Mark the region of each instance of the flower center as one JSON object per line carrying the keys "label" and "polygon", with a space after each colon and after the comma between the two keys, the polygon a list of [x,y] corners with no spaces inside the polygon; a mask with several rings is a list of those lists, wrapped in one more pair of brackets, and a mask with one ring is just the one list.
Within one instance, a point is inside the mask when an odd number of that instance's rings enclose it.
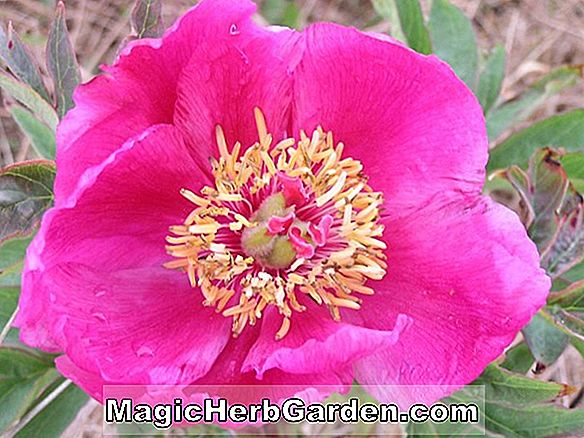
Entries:
{"label": "flower center", "polygon": [[276,339],[282,339],[289,330],[293,313],[307,311],[307,298],[328,307],[334,320],[340,320],[340,308],[359,310],[361,299],[357,295],[372,295],[374,290],[365,284],[370,280],[380,280],[385,274],[384,242],[378,238],[383,234],[383,226],[379,222],[379,209],[383,202],[382,193],[371,191],[359,161],[342,157],[343,143],[334,144],[332,133],[326,133],[319,127],[310,138],[302,131],[299,140],[288,138],[272,146],[272,136],[267,131],[263,114],[256,107],[255,114],[259,141],[242,153],[240,143],[236,143],[230,153],[221,126],[216,129],[219,159],[212,162],[215,187],[205,186],[198,195],[187,189],[181,189],[182,195],[194,204],[194,208],[182,224],[169,227],[167,252],[176,259],[164,264],[165,268],[185,270],[192,287],[200,287],[205,305],[213,306],[226,317],[233,317],[233,333],[236,338],[247,325],[254,325],[268,305],[275,306],[283,317],[281,327],[275,335]]}

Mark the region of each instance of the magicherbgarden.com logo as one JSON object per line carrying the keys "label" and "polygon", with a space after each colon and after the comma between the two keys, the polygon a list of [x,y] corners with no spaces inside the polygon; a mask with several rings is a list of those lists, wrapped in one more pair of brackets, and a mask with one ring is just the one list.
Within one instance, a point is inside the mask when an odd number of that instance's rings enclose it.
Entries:
{"label": "magicherbgarden.com logo", "polygon": [[265,397],[260,403],[230,403],[226,398],[216,397],[203,399],[199,402],[186,402],[181,398],[176,398],[170,403],[148,403],[138,402],[129,398],[105,398],[104,403],[104,420],[107,425],[116,424],[133,423],[139,425],[151,425],[158,429],[167,429],[173,426],[185,427],[204,424],[227,425],[258,425],[283,422],[294,424],[304,423],[311,424],[369,424],[373,423],[388,424],[423,423],[461,423],[481,425],[481,410],[478,403],[437,403],[430,405],[415,403],[404,409],[394,403],[379,403],[363,400],[358,397],[352,397],[342,402],[309,403],[298,397],[289,397],[277,404]]}

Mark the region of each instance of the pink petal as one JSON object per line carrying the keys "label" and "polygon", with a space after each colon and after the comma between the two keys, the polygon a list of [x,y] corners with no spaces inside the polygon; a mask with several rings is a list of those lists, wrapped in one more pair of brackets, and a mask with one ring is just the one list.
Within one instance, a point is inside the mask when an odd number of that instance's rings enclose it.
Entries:
{"label": "pink petal", "polygon": [[[391,398],[405,402],[431,402],[474,380],[490,362],[497,358],[544,303],[550,287],[550,280],[539,266],[539,257],[534,244],[529,240],[523,227],[514,213],[484,197],[472,198],[445,196],[408,217],[387,220],[385,234],[388,247],[388,272],[382,282],[374,285],[376,295],[366,298],[358,314],[368,327],[381,330],[391,327],[400,315],[406,315],[412,319],[412,325],[401,334],[396,344],[360,361],[355,369],[357,379],[362,384],[385,385],[454,385],[425,391],[397,392],[378,388],[373,394],[385,401]],[[346,311],[342,317],[351,320],[354,315]]]}
{"label": "pink petal", "polygon": [[267,309],[262,319],[261,332],[246,358],[242,368],[244,372],[254,370],[260,380],[268,370],[277,369],[294,374],[318,373],[324,374],[350,366],[356,361],[381,349],[387,348],[396,343],[401,333],[408,325],[408,318],[404,315],[398,318],[394,327],[390,329],[380,330],[371,329],[333,320],[325,306],[318,306],[314,303],[306,302],[307,310],[301,313],[294,313],[291,319],[291,329],[283,339],[276,341],[274,337],[281,324],[282,316],[272,309]]}
{"label": "pink petal", "polygon": [[317,226],[312,223],[309,224],[308,231],[311,237],[315,243],[319,246],[323,246],[326,242],[328,238],[333,221],[333,216],[327,214],[322,217]]}
{"label": "pink petal", "polygon": [[229,147],[239,140],[244,148],[256,142],[258,138],[253,108],[259,107],[265,116],[269,132],[279,141],[289,129],[290,111],[292,99],[292,80],[289,72],[290,52],[299,34],[289,30],[274,31],[260,28],[248,20],[239,23],[231,37],[220,44],[212,40],[202,42],[196,45],[190,62],[183,72],[178,84],[178,93],[174,121],[179,128],[198,141],[194,143],[212,156],[217,156],[215,130],[217,124],[222,125]]}
{"label": "pink petal", "polygon": [[60,204],[74,191],[79,177],[88,168],[98,164],[130,138],[154,124],[173,122],[178,79],[198,46],[203,42],[222,47],[232,37],[228,29],[246,23],[256,7],[251,1],[204,0],[192,9],[160,39],[148,39],[130,44],[113,65],[104,67],[106,74],[99,76],[76,90],[74,98],[76,107],[68,113],[58,129],[57,160],[59,171],[55,185],[56,205]]}
{"label": "pink petal", "polygon": [[286,201],[286,206],[291,206],[293,205],[300,206],[307,200],[307,195],[303,184],[299,177],[291,177],[282,172],[278,172],[277,176],[279,188],[281,189],[283,194]]}
{"label": "pink petal", "polygon": [[[104,272],[151,266],[157,268],[170,259],[165,250],[165,239],[170,225],[181,223],[194,206],[180,194],[180,188],[187,187],[196,191],[208,181],[200,169],[197,156],[186,145],[172,126],[156,126],[128,142],[100,165],[86,171],[80,180],[80,186],[61,207],[53,208],[45,214],[40,229],[28,250],[23,277],[23,285],[17,322],[22,328],[22,337],[28,344],[53,350],[58,348],[56,336],[48,330],[46,319],[51,309],[50,294],[43,273],[53,266],[66,263],[82,264]],[[182,273],[174,273],[185,280]]]}
{"label": "pink petal", "polygon": [[272,216],[268,221],[267,226],[269,233],[274,234],[286,233],[293,222],[295,218],[295,214],[292,212],[283,217],[276,216]]}
{"label": "pink petal", "polygon": [[292,226],[289,230],[288,234],[290,242],[294,248],[296,252],[298,257],[309,259],[314,255],[315,251],[314,247],[307,242],[301,235],[302,231],[298,226]]}
{"label": "pink petal", "polygon": [[[212,308],[204,307],[202,294],[198,290],[191,288],[184,274],[159,267],[124,271],[113,274],[96,271],[82,265],[66,263],[43,272],[43,284],[54,296],[48,309],[49,328],[60,341],[62,349],[73,363],[88,372],[99,375],[104,380],[129,384],[188,384],[207,373],[231,336],[231,327],[229,319],[220,316]],[[25,334],[28,327],[23,327]]]}
{"label": "pink petal", "polygon": [[365,175],[369,175],[371,188],[384,192],[393,214],[405,213],[445,190],[453,190],[479,194],[483,183],[487,158],[487,138],[481,108],[471,91],[459,80],[448,66],[433,56],[422,56],[398,44],[337,25],[323,23],[311,26],[303,33],[305,50],[301,60],[294,73],[295,133],[300,129],[310,131],[320,125],[326,130],[332,130],[335,140],[345,142],[345,154],[362,161]]}

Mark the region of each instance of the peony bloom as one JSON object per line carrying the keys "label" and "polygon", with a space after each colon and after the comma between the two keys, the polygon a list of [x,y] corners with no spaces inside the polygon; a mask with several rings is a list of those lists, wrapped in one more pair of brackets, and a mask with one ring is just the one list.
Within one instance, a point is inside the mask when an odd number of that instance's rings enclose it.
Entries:
{"label": "peony bloom", "polygon": [[515,214],[481,195],[488,150],[484,119],[478,101],[447,65],[433,56],[423,56],[386,38],[328,23],[316,24],[299,33],[290,29],[258,27],[250,18],[256,7],[247,0],[203,0],[160,38],[135,41],[99,76],[75,91],[76,106],[59,125],[55,207],[48,211],[27,255],[17,325],[26,344],[62,354],[56,361],[61,372],[100,400],[103,384],[235,384],[257,386],[256,399],[266,395],[257,385],[295,385],[316,399],[328,395],[313,387],[324,383],[346,391],[354,380],[371,386],[374,396],[389,400],[400,395],[382,385],[453,385],[416,394],[417,401],[432,401],[476,378],[503,350],[543,304],[551,282],[539,267],[539,256]]}

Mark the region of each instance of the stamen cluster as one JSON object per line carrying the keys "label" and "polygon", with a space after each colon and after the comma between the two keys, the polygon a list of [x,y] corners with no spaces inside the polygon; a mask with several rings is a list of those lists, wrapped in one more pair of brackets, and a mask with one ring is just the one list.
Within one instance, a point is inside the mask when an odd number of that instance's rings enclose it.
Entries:
{"label": "stamen cluster", "polygon": [[197,194],[185,188],[180,193],[196,206],[181,225],[170,226],[167,250],[176,259],[165,264],[166,268],[186,270],[191,286],[201,288],[205,305],[213,306],[225,316],[233,318],[233,334],[237,337],[247,325],[254,325],[268,305],[276,306],[283,319],[275,338],[280,340],[288,333],[293,313],[307,311],[305,296],[328,307],[333,319],[340,320],[340,308],[359,310],[361,299],[355,294],[372,295],[374,290],[366,284],[369,279],[378,280],[384,276],[387,267],[383,250],[387,247],[381,239],[384,227],[379,223],[382,194],[369,188],[360,161],[342,157],[343,143],[334,144],[332,133],[318,128],[309,137],[302,131],[299,140],[288,138],[272,146],[273,138],[267,131],[264,116],[257,108],[255,114],[259,141],[242,152],[242,144],[236,143],[230,152],[221,126],[215,129],[220,159],[212,161],[214,187],[206,186]]}

